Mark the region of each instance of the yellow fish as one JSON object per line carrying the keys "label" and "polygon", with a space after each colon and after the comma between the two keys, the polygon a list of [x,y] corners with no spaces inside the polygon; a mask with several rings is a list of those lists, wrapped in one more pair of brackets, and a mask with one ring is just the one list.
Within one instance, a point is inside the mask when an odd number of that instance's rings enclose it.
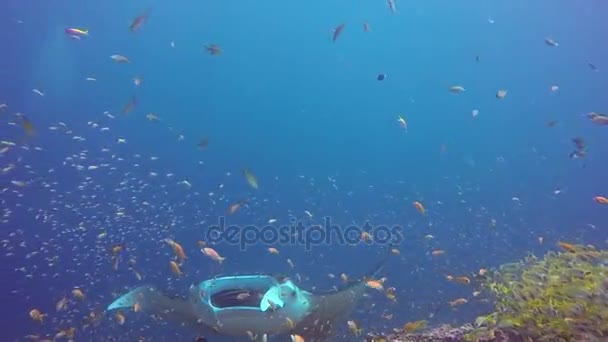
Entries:
{"label": "yellow fish", "polygon": [[420,321],[410,322],[406,323],[404,326],[403,331],[404,329],[407,333],[411,333],[417,330],[419,330],[425,328],[428,322],[425,320],[418,320]]}
{"label": "yellow fish", "polygon": [[259,185],[258,181],[256,177],[252,172],[247,169],[243,169],[243,174],[250,186],[255,189],[258,189]]}

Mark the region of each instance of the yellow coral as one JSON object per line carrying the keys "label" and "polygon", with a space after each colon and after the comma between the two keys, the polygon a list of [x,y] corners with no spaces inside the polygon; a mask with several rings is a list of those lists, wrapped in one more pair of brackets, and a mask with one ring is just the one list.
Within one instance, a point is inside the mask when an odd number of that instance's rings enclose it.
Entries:
{"label": "yellow coral", "polygon": [[541,260],[531,256],[518,263],[508,264],[488,274],[483,285],[496,297],[495,321],[486,320],[483,329],[516,329],[519,334],[537,341],[579,340],[588,335],[601,336],[608,336],[608,251],[599,251],[590,246],[570,245],[566,252],[561,253],[550,252]]}

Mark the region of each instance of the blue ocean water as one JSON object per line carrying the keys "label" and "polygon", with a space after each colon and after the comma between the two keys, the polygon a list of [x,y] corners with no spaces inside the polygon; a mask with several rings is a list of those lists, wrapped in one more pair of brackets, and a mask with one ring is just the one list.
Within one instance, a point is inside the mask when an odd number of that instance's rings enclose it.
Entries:
{"label": "blue ocean water", "polygon": [[[446,282],[445,275],[465,275],[557,249],[557,240],[606,247],[606,209],[591,199],[606,194],[608,128],[590,122],[587,112],[606,113],[605,92],[608,88],[606,4],[600,1],[562,3],[518,1],[396,1],[397,11],[392,13],[386,1],[259,2],[181,1],[28,2],[9,0],[0,5],[0,106],[0,140],[15,143],[0,155],[1,222],[1,315],[6,323],[3,340],[23,340],[26,335],[55,336],[60,330],[76,327],[75,340],[167,340],[176,336],[188,341],[197,334],[129,312],[121,326],[110,313],[87,326],[91,311],[99,313],[120,294],[145,283],[184,296],[189,285],[218,275],[260,273],[282,274],[299,279],[303,288],[329,289],[341,286],[340,274],[356,280],[377,262],[388,246],[381,243],[328,243],[307,249],[300,244],[254,244],[246,249],[222,241],[212,245],[226,260],[220,265],[201,253],[198,243],[222,216],[235,225],[289,224],[294,218],[308,225],[322,224],[326,216],[337,225],[401,226],[402,237],[382,274],[384,286],[396,288],[396,303],[373,289],[351,316],[365,332],[389,331],[411,321],[426,319],[432,324],[467,322],[492,309],[486,298],[471,298],[477,286]],[[180,242],[188,258],[181,266],[185,275],[176,279],[167,266],[174,256],[166,238]],[[583,137],[589,152],[582,158],[570,158],[575,137]],[[133,19],[149,9],[150,16],[136,33],[128,29]],[[77,41],[64,33],[67,27],[86,28],[90,33]],[[241,173],[250,169],[259,182],[259,189],[251,188]],[[37,134],[27,136],[19,112],[31,121]],[[41,324],[32,320],[28,313],[35,308],[48,315]],[[76,286],[85,292],[85,301],[75,301],[70,293]],[[447,303],[457,298],[470,298],[467,304],[452,309]],[[234,215],[226,214],[230,204],[248,200]],[[66,311],[57,311],[55,305],[63,297],[70,298]],[[210,55],[204,46],[218,44],[222,54]],[[116,63],[110,55],[126,55],[132,63]],[[132,113],[121,113],[132,98],[138,99]],[[350,339],[345,319],[337,335]],[[114,257],[111,248],[124,243],[124,251]],[[345,28],[333,43],[334,29],[343,23]],[[414,201],[424,204],[425,215],[415,210]],[[467,89],[459,94],[448,89],[457,84]],[[397,121],[399,114],[407,121],[407,132]],[[196,147],[204,137],[210,141],[207,148]],[[509,91],[503,100],[495,96],[500,89]],[[275,246],[281,253],[271,255],[266,248]],[[158,116],[158,122],[145,119],[150,112]],[[547,37],[556,40],[558,47],[545,43]],[[446,252],[435,258],[432,250]]]}

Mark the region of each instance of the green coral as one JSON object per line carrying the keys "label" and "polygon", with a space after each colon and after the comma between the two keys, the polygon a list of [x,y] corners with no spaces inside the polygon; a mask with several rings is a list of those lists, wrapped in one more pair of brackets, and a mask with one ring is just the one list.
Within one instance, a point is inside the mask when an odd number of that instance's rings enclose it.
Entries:
{"label": "green coral", "polygon": [[515,332],[519,335],[537,341],[578,341],[590,336],[608,336],[608,251],[601,251],[589,246],[560,244],[567,252],[550,252],[541,260],[534,257],[528,257],[522,262],[504,265],[500,269],[488,273],[483,280],[484,287],[496,297],[496,312],[490,316],[483,317],[478,320],[479,329],[468,336],[474,340],[478,340],[476,335],[482,332],[497,330]]}

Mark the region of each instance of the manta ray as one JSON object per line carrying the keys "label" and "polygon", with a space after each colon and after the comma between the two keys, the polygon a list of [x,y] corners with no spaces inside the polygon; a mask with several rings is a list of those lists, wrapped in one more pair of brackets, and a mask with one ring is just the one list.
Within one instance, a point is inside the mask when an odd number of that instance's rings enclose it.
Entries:
{"label": "manta ray", "polygon": [[381,271],[389,256],[388,251],[374,269],[361,279],[353,282],[338,290],[324,293],[315,293],[300,288],[289,279],[265,275],[238,275],[213,278],[191,286],[187,299],[173,298],[150,286],[139,287],[123,295],[110,304],[105,311],[109,311],[136,307],[138,311],[177,323],[205,336],[216,334],[231,336],[248,336],[255,341],[266,341],[268,337],[275,337],[300,335],[308,342],[318,342],[327,340],[333,333],[333,327],[350,314],[366,289],[366,281],[375,277]]}

